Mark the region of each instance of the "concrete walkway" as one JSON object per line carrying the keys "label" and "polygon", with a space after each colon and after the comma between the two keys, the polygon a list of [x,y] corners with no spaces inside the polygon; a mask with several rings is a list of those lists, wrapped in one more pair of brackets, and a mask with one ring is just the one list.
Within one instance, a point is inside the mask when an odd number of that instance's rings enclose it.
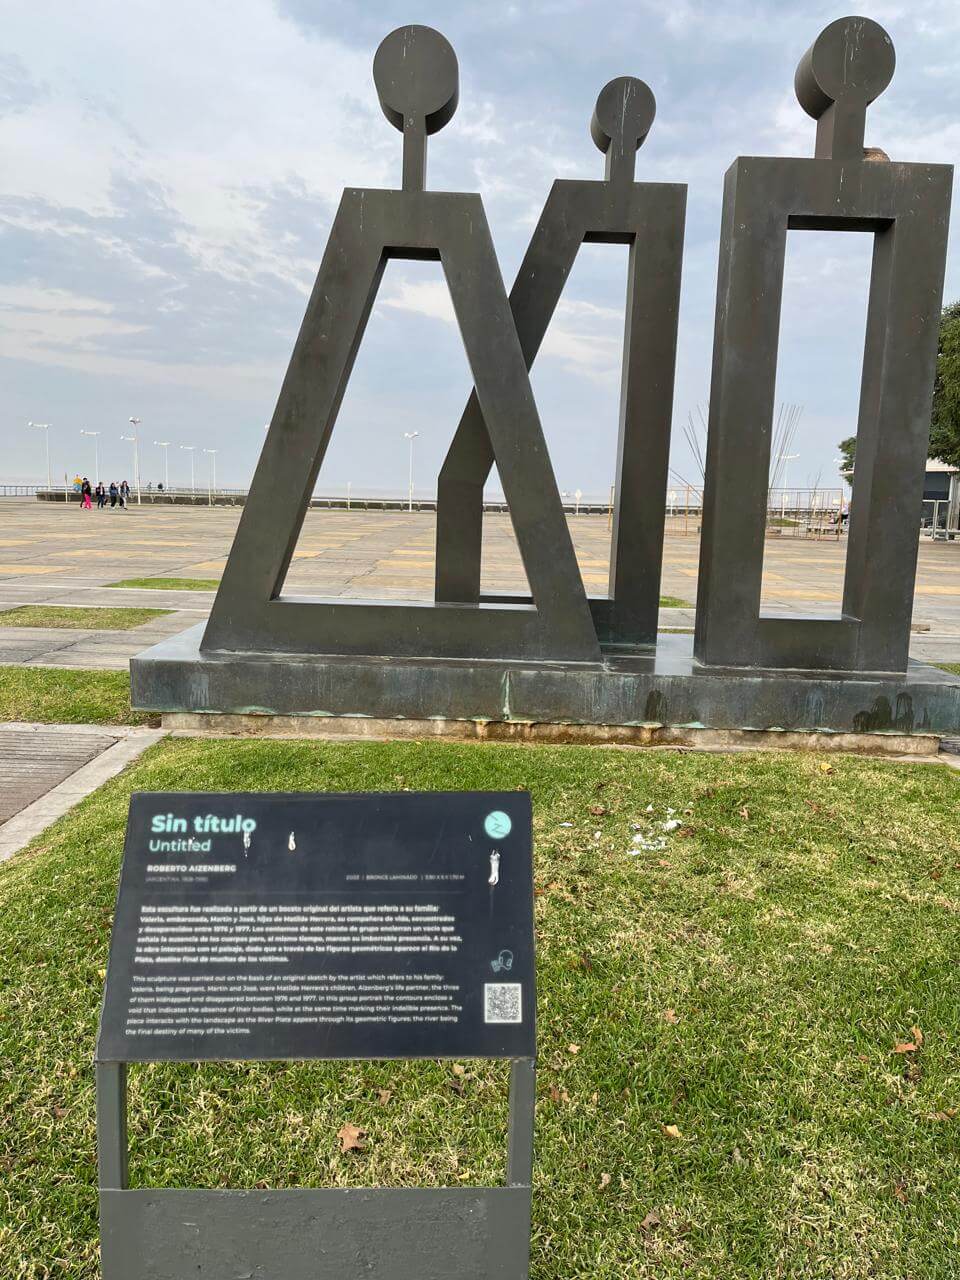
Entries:
{"label": "concrete walkway", "polygon": [[[149,607],[172,610],[171,614],[128,632],[12,629],[0,626],[0,663],[123,669],[131,656],[163,637],[180,631],[207,615],[213,599],[213,591],[118,589],[107,584],[131,577],[184,577],[218,579],[233,541],[239,509],[134,507],[127,511],[83,512],[77,507],[11,499],[0,501],[0,611],[22,604]],[[310,511],[298,541],[286,586],[292,591],[346,599],[431,599],[436,518],[430,513]],[[839,613],[846,549],[842,540],[811,541],[785,536],[766,539],[762,608],[829,615]],[[911,654],[918,659],[939,662],[960,661],[960,543],[920,541]],[[524,591],[526,579],[508,515],[487,515],[484,526],[483,583],[491,590]],[[696,522],[675,520],[665,534],[662,591],[692,604],[696,596],[699,544]],[[586,589],[598,595],[606,591],[610,535],[604,516],[569,517],[569,525]],[[693,608],[663,616],[662,625],[684,628],[692,623]]]}
{"label": "concrete walkway", "polygon": [[2,723],[0,727],[0,863],[8,859],[65,813],[141,755],[143,751],[166,735],[161,729],[69,725]]}

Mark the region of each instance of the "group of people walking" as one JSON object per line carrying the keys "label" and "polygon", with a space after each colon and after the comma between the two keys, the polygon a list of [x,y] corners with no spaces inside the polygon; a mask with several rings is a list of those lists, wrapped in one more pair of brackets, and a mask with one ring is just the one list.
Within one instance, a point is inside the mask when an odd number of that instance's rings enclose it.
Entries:
{"label": "group of people walking", "polygon": [[129,499],[130,487],[126,480],[122,481],[119,486],[113,481],[106,488],[101,480],[93,487],[90,481],[85,475],[80,483],[81,509],[92,509],[92,498],[96,497],[98,510],[108,505],[113,509],[119,504],[120,508],[127,508]]}

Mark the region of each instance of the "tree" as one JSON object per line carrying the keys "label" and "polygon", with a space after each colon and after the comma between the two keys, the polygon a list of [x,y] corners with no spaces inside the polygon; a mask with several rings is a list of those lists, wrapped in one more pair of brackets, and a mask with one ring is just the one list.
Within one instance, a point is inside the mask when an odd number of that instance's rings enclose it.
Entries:
{"label": "tree", "polygon": [[[928,452],[928,456],[939,460],[950,466],[960,467],[960,300],[943,308],[939,328],[938,351]],[[837,446],[842,458],[841,473],[849,482],[854,471],[856,447],[856,437],[852,436],[840,441]]]}
{"label": "tree", "polygon": [[854,470],[856,446],[856,436],[851,436],[839,442],[837,446],[842,457],[841,474],[849,483]]}
{"label": "tree", "polygon": [[960,467],[960,300],[949,305],[943,309],[940,322],[936,374],[933,399],[929,455],[951,466]]}

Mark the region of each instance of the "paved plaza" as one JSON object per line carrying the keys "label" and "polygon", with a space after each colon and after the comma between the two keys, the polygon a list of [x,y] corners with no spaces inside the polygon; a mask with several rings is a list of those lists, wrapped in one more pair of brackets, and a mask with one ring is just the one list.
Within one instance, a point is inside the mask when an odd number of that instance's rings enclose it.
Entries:
{"label": "paved plaza", "polygon": [[[77,631],[0,627],[0,662],[83,668],[123,668],[131,655],[203,618],[213,601],[212,591],[109,589],[110,582],[137,577],[219,578],[240,516],[237,508],[148,507],[84,512],[75,504],[47,504],[28,499],[0,500],[0,610],[24,604],[144,606],[174,611],[129,632]],[[308,513],[287,581],[289,591],[345,598],[432,598],[435,519],[428,513],[313,510]],[[845,544],[834,539],[815,541],[785,536],[767,538],[762,605],[769,611],[836,613],[840,604]],[[922,540],[920,550],[911,652],[915,657],[943,661],[960,661],[960,544]],[[689,608],[665,611],[660,624],[682,628],[692,624],[697,575],[698,539],[693,519],[685,526],[678,519],[666,535],[662,592],[690,603]],[[508,516],[486,516],[482,581],[488,590],[523,591],[527,583]],[[601,594],[606,590],[610,532],[604,516],[578,516],[569,521],[587,592]]]}

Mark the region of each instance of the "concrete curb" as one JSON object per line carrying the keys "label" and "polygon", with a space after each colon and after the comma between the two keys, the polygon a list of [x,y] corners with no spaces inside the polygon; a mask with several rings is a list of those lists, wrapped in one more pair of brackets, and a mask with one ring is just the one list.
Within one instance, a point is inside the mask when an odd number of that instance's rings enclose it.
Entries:
{"label": "concrete curb", "polygon": [[117,742],[10,819],[0,829],[0,864],[22,849],[33,839],[87,796],[139,757],[142,752],[166,736],[166,729],[73,725],[65,726],[37,725],[46,729],[62,727],[75,734],[92,733],[117,737]]}

